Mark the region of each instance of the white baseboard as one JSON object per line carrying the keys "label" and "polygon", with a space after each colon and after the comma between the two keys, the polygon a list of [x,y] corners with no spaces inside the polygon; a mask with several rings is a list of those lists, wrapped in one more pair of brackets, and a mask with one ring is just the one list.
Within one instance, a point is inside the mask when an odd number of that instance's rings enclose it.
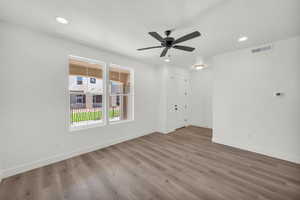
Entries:
{"label": "white baseboard", "polygon": [[116,139],[111,141],[81,149],[64,154],[58,155],[44,159],[42,159],[32,162],[21,165],[13,168],[5,169],[2,172],[2,177],[0,173],[0,180],[8,177],[22,173],[28,171],[55,163],[61,161],[77,156],[94,151],[113,145],[146,135],[150,134],[152,133],[144,133],[142,134],[132,135]]}
{"label": "white baseboard", "polygon": [[157,131],[158,133],[167,134],[176,130],[172,129],[162,128],[164,129],[160,129]]}
{"label": "white baseboard", "polygon": [[196,124],[198,125],[192,124],[188,126],[192,126],[201,128],[212,129],[212,128],[208,126],[202,125]]}
{"label": "white baseboard", "polygon": [[300,164],[300,156],[298,155],[292,155],[290,154],[288,155],[281,152],[268,151],[264,150],[263,149],[256,146],[245,146],[240,144],[242,143],[235,143],[221,140],[214,137],[213,136],[212,140],[215,144],[216,143],[224,145],[229,146],[240,149],[245,150],[256,153],[279,159],[291,162],[298,164]]}
{"label": "white baseboard", "polygon": [[161,133],[166,134],[176,131],[174,130],[164,130],[166,131],[161,131]]}
{"label": "white baseboard", "polygon": [[192,123],[190,126],[200,127],[203,128],[212,129],[212,127],[206,125],[200,124],[196,124]]}

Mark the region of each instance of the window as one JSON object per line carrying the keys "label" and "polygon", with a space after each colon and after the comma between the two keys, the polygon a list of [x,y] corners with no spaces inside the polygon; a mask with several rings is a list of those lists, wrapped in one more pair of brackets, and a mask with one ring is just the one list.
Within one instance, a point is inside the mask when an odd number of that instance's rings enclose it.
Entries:
{"label": "window", "polygon": [[129,120],[133,119],[133,114],[132,110],[133,106],[133,95],[131,87],[132,83],[133,74],[132,70],[119,66],[115,65],[111,65],[109,69],[109,81],[110,85],[109,90],[109,121],[112,122],[125,120]]}
{"label": "window", "polygon": [[93,95],[93,106],[94,108],[98,107],[102,107],[102,95]]}
{"label": "window", "polygon": [[82,85],[83,83],[83,78],[79,76],[77,76],[77,85]]}
{"label": "window", "polygon": [[70,103],[70,124],[71,128],[74,128],[89,125],[100,124],[104,124],[104,117],[105,107],[102,101],[104,93],[104,85],[103,77],[105,66],[104,64],[100,62],[82,58],[72,57],[69,60],[69,81]]}
{"label": "window", "polygon": [[96,82],[96,78],[90,78],[90,82],[91,84],[95,84]]}
{"label": "window", "polygon": [[69,83],[70,105],[70,124],[71,130],[88,126],[95,126],[115,123],[119,121],[133,120],[133,70],[125,67],[114,65],[110,65],[107,70],[105,63],[98,61],[74,56],[70,56],[69,63]]}
{"label": "window", "polygon": [[83,108],[85,107],[86,100],[86,96],[85,95],[75,94],[70,94],[70,101],[72,108],[78,108],[76,109]]}
{"label": "window", "polygon": [[83,103],[81,104],[85,103],[85,98],[86,100],[85,95],[76,95],[76,103]]}

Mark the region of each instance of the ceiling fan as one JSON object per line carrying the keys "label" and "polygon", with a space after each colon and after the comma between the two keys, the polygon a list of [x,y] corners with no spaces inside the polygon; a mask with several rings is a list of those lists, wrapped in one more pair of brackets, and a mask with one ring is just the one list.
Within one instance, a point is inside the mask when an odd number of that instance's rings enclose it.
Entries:
{"label": "ceiling fan", "polygon": [[195,48],[187,46],[177,45],[179,43],[192,39],[201,35],[199,31],[195,31],[191,33],[181,37],[177,39],[172,38],[174,37],[169,37],[172,31],[170,30],[166,30],[165,33],[166,37],[164,38],[157,33],[158,32],[149,32],[149,34],[160,42],[162,44],[159,46],[155,46],[137,49],[139,51],[157,48],[164,48],[160,56],[160,57],[164,57],[167,53],[170,48],[173,48],[185,51],[193,52],[191,51],[195,50]]}

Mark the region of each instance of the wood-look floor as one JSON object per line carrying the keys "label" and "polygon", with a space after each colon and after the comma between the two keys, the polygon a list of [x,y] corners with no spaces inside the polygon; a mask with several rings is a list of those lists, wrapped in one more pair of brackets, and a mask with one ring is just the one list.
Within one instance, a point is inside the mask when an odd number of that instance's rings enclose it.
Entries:
{"label": "wood-look floor", "polygon": [[180,200],[216,200],[220,199],[237,200],[249,200],[262,199],[279,200],[300,199],[300,165],[241,150],[218,144],[211,143],[211,130],[197,127],[188,127],[167,135],[156,133],[118,144],[107,148],[83,155],[5,179],[0,186],[0,200],[7,200],[96,200],[151,200],[161,199]]}

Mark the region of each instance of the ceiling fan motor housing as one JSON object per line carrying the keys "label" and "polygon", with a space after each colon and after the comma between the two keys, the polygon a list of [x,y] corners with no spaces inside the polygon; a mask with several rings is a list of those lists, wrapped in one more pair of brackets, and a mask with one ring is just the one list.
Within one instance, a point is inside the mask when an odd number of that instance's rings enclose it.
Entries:
{"label": "ceiling fan motor housing", "polygon": [[172,37],[166,37],[166,39],[165,37],[161,43],[162,46],[165,47],[169,48],[173,46],[172,45],[175,39]]}

